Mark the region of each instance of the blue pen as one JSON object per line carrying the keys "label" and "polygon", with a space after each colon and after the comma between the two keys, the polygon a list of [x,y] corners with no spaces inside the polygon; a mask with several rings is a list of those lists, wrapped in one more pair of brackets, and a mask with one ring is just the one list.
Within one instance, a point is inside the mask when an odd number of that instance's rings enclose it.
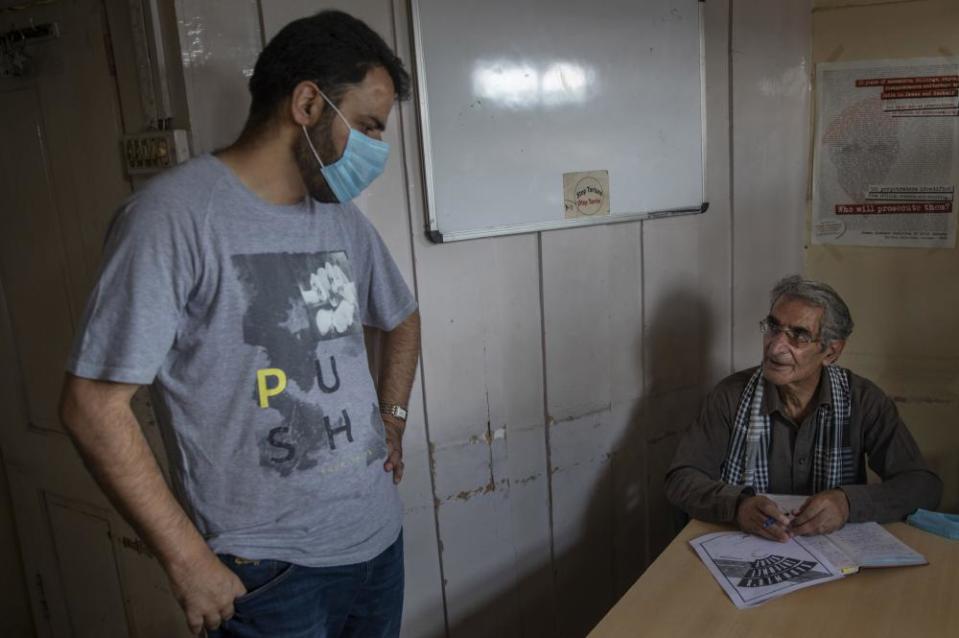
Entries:
{"label": "blue pen", "polygon": [[767,516],[767,517],[764,521],[762,526],[764,530],[765,529],[773,525],[776,521],[776,519],[772,516]]}

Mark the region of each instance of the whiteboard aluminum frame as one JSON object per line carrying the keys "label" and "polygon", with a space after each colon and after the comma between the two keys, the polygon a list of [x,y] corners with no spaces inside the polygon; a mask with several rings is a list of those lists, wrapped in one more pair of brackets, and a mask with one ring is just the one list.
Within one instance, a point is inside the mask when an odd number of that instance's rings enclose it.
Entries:
{"label": "whiteboard aluminum frame", "polygon": [[438,218],[436,213],[427,86],[425,77],[423,44],[420,23],[419,0],[410,0],[411,25],[416,83],[417,118],[420,129],[420,151],[425,189],[424,205],[427,221],[425,232],[428,239],[434,243],[443,243],[488,237],[608,224],[705,213],[710,203],[705,199],[706,187],[707,131],[706,106],[705,49],[705,0],[699,0],[700,88],[702,175],[702,203],[697,206],[611,215],[595,218],[560,219],[542,222],[502,225],[473,230],[442,233],[438,227]]}

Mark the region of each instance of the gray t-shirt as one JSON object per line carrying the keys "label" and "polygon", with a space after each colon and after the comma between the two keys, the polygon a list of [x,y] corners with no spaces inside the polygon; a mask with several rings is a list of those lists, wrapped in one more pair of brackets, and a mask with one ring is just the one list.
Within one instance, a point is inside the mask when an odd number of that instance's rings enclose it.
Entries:
{"label": "gray t-shirt", "polygon": [[416,309],[415,301],[380,237],[354,204],[322,204],[310,199],[291,206],[269,205],[256,196],[219,160],[207,154],[155,178],[124,203],[108,234],[101,274],[89,300],[67,368],[78,377],[153,385],[155,404],[181,502],[214,551],[258,559],[277,559],[309,566],[341,565],[370,560],[398,538],[402,510],[392,476],[383,470],[387,447],[363,339],[363,324],[391,331]]}

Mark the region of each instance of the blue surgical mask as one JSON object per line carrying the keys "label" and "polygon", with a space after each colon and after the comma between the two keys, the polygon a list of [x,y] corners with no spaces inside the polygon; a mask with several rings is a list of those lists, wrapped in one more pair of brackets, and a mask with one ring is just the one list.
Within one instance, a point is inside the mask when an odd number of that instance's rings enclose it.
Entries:
{"label": "blue surgical mask", "polygon": [[327,166],[323,163],[305,127],[301,126],[310,148],[321,167],[321,172],[334,195],[340,203],[345,203],[356,197],[374,181],[385,169],[389,152],[389,144],[369,137],[354,129],[335,105],[321,91],[320,94],[346,124],[350,131],[342,156]]}

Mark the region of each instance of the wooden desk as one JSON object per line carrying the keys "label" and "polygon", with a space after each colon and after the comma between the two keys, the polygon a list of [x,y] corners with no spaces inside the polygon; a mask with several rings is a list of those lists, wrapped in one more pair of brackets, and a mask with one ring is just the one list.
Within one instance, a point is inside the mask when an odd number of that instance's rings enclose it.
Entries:
{"label": "wooden desk", "polygon": [[801,590],[751,609],[738,610],[688,544],[689,540],[703,534],[733,528],[692,520],[588,636],[591,638],[608,638],[677,636],[694,638],[807,637],[879,637],[939,638],[959,637],[959,542],[932,535],[902,523],[887,524],[887,529],[927,558],[929,565],[862,570],[846,578]]}

